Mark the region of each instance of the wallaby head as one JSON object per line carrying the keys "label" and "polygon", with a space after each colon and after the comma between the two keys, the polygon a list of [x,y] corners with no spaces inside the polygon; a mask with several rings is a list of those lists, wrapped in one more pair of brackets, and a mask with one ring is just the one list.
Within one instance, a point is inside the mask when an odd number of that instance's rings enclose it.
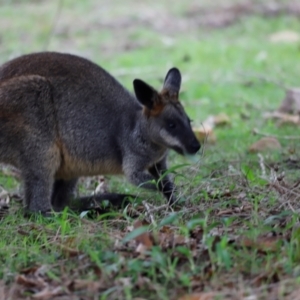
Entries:
{"label": "wallaby head", "polygon": [[191,127],[190,120],[179,100],[179,94],[181,83],[181,74],[177,68],[171,68],[167,74],[161,92],[157,92],[154,88],[141,80],[137,79],[133,80],[134,89],[137,99],[144,106],[143,113],[144,117],[146,120],[149,137],[153,142],[167,148],[170,148],[183,155],[188,154],[195,154],[200,149],[200,145],[193,132]]}

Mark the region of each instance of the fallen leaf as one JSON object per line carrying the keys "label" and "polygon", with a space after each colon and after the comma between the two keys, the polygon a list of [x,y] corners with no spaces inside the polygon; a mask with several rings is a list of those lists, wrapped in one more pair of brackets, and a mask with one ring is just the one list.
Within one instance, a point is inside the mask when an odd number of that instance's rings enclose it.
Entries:
{"label": "fallen leaf", "polygon": [[41,279],[40,277],[30,278],[26,277],[28,276],[22,275],[18,275],[16,278],[16,282],[19,284],[29,288],[36,287],[45,287],[46,285],[46,284],[43,279]]}
{"label": "fallen leaf", "polygon": [[276,236],[273,236],[269,237],[258,237],[257,239],[243,238],[240,242],[241,245],[245,247],[254,248],[255,248],[261,251],[277,251],[281,245],[282,238]]}
{"label": "fallen leaf", "polygon": [[225,125],[230,123],[230,120],[228,116],[224,113],[220,113],[220,114],[214,116],[210,116],[203,122],[201,126],[195,127],[194,126],[193,130],[197,138],[200,142],[206,141],[210,143],[215,143],[216,141],[216,136],[213,130],[215,126],[220,126]]}
{"label": "fallen leaf", "polygon": [[274,119],[279,121],[278,124],[279,125],[287,124],[300,125],[300,116],[286,113],[282,113],[278,111],[274,111],[276,112],[269,113],[265,113],[264,116],[265,119]]}
{"label": "fallen leaf", "polygon": [[68,284],[68,287],[70,291],[74,291],[83,290],[87,289],[88,291],[92,291],[96,292],[101,286],[102,283],[99,281],[85,280],[77,279],[75,280],[74,280]]}
{"label": "fallen leaf", "polygon": [[273,137],[264,137],[259,140],[251,145],[249,148],[249,152],[255,153],[253,152],[259,152],[269,150],[276,150],[281,149],[281,145],[277,139]]}
{"label": "fallen leaf", "polygon": [[283,42],[288,43],[294,43],[299,41],[300,40],[300,36],[297,32],[289,30],[283,30],[285,31],[281,31],[274,33],[273,34],[269,36],[269,40],[274,43],[279,43]]}
{"label": "fallen leaf", "polygon": [[221,126],[230,124],[230,118],[225,113],[221,113],[217,115],[216,114],[213,118],[215,127],[216,126]]}
{"label": "fallen leaf", "polygon": [[[134,239],[138,242],[138,248],[137,246],[136,252],[141,253],[143,253],[148,250],[153,246],[153,243],[148,232],[143,232]],[[139,220],[138,220],[133,224],[134,229],[140,228],[140,227],[144,226],[143,222]]]}
{"label": "fallen leaf", "polygon": [[59,243],[57,243],[57,245],[61,250],[63,254],[67,257],[72,257],[80,255],[82,253],[79,250],[69,247]]}
{"label": "fallen leaf", "polygon": [[56,296],[64,293],[64,292],[63,288],[59,286],[53,289],[49,289],[51,288],[47,287],[43,290],[34,294],[32,297],[32,298],[41,300],[45,300],[52,299]]}
{"label": "fallen leaf", "polygon": [[213,128],[212,126],[203,124],[202,126],[197,128],[193,128],[194,133],[195,133],[197,139],[201,142],[202,142],[206,141],[210,143],[215,143],[216,141],[216,136],[213,130]]}
{"label": "fallen leaf", "polygon": [[37,273],[37,272],[41,266],[37,265],[33,266],[20,270],[22,271],[19,272],[25,275],[33,274]]}

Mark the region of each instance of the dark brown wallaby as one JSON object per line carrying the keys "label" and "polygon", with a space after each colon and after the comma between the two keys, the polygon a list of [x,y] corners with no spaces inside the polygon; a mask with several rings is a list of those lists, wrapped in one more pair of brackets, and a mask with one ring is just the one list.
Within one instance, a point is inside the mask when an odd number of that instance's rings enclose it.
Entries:
{"label": "dark brown wallaby", "polygon": [[[19,57],[8,62],[0,67],[0,162],[11,164],[21,170],[25,189],[25,207],[28,212],[37,212],[46,213],[52,210],[59,211],[68,205],[79,176],[89,176],[101,174],[124,174],[131,183],[150,189],[159,188],[170,202],[174,202],[174,186],[169,176],[159,177],[167,170],[166,161],[168,149],[173,149],[181,154],[194,154],[199,150],[200,146],[190,126],[190,121],[178,99],[181,77],[179,70],[175,68],[170,69],[166,76],[162,91],[158,92],[144,82],[138,79],[133,81],[136,98],[124,88],[119,82],[99,66],[83,58],[74,55],[49,52],[44,52]],[[108,196],[109,200],[118,204],[124,196],[119,197]],[[99,195],[100,200],[106,197]]]}

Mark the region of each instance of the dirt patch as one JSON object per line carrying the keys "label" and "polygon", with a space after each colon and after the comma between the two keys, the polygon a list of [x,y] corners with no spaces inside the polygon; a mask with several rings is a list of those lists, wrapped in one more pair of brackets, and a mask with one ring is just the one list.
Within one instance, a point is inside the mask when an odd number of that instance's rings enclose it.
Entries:
{"label": "dirt patch", "polygon": [[300,3],[295,1],[262,1],[253,3],[253,1],[217,1],[209,5],[197,4],[192,4],[185,13],[186,18],[197,27],[220,28],[229,26],[247,16],[254,15],[258,15],[268,17],[273,17],[281,15],[288,15],[298,17],[300,16]]}
{"label": "dirt patch", "polygon": [[[224,28],[234,24],[247,16],[256,15],[267,17],[275,17],[281,15],[287,15],[296,17],[300,17],[300,3],[297,1],[260,1],[253,3],[253,1],[241,1],[216,1],[209,3],[205,1],[197,1],[189,3],[182,11],[179,15],[171,11],[166,4],[159,8],[154,6],[145,7],[144,5],[135,5],[134,11],[125,13],[121,18],[113,19],[101,19],[89,26],[93,26],[114,30],[118,30],[121,28],[126,30],[141,27],[151,28],[152,30],[167,34],[183,33],[193,29],[204,28]],[[132,14],[134,12],[134,17]]]}

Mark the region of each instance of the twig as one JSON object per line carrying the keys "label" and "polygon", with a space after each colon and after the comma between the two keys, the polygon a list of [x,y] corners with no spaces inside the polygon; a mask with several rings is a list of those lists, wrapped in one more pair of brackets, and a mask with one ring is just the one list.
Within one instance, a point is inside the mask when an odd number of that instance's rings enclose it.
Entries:
{"label": "twig", "polygon": [[265,133],[261,132],[257,129],[253,129],[253,134],[259,135],[261,136],[270,137],[278,139],[285,139],[292,140],[296,140],[300,139],[300,135],[298,136],[278,136]]}
{"label": "twig", "polygon": [[260,153],[258,153],[259,163],[261,170],[263,179],[264,178],[266,178],[266,171],[264,162],[264,158],[262,154]]}
{"label": "twig", "polygon": [[142,202],[146,209],[147,213],[149,216],[152,224],[155,225],[156,225],[156,222],[153,215],[151,211],[150,205],[145,201],[142,201]]}
{"label": "twig", "polygon": [[287,203],[292,212],[295,213],[296,212],[292,205],[291,204],[289,200]]}

